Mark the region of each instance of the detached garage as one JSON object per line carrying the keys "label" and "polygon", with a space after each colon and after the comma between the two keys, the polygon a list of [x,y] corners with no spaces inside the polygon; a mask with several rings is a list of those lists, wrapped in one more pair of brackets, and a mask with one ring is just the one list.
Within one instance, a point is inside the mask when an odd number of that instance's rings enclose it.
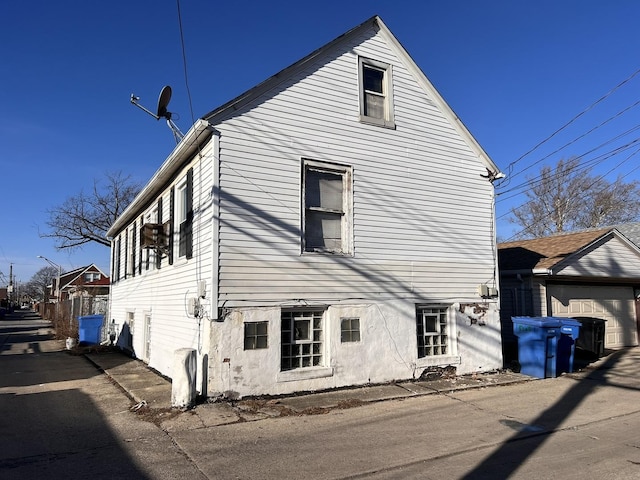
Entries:
{"label": "detached garage", "polygon": [[512,331],[511,316],[594,317],[605,320],[605,348],[611,349],[638,345],[638,298],[640,294],[640,249],[614,227],[529,240],[502,243],[498,245],[499,252],[501,315],[505,364],[517,358],[517,340]]}

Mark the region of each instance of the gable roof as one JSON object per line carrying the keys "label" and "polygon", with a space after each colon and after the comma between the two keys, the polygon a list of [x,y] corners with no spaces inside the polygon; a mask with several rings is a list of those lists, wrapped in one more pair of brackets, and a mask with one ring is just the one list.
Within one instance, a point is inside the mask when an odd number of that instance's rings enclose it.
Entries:
{"label": "gable roof", "polygon": [[499,262],[500,271],[518,270],[547,271],[556,266],[568,258],[579,253],[591,245],[609,235],[617,232],[613,227],[566,234],[555,235],[536,239],[507,242],[498,244]]}
{"label": "gable roof", "polygon": [[245,106],[270,90],[287,81],[308,66],[316,59],[334,48],[359,36],[366,30],[372,27],[380,32],[390,46],[444,115],[455,129],[467,143],[487,169],[489,178],[494,178],[501,174],[500,170],[439,93],[410,55],[384,23],[380,17],[376,15],[350,30],[254,87],[203,116],[203,119],[214,125],[222,119]]}
{"label": "gable roof", "polygon": [[82,267],[77,268],[71,271],[67,272],[61,274],[60,279],[61,291],[68,287],[78,278],[86,272],[95,272],[100,273],[103,278],[107,276],[94,264],[90,264],[90,265]]}
{"label": "gable roof", "polygon": [[629,222],[631,223],[618,224],[611,227],[614,228],[624,235],[628,239],[633,243],[639,247],[640,247],[640,222]]}
{"label": "gable roof", "polygon": [[154,198],[156,191],[166,185],[188,157],[194,154],[199,146],[203,145],[213,133],[217,133],[214,127],[228,116],[259,98],[260,96],[286,82],[308,66],[316,59],[333,49],[355,38],[372,27],[379,31],[396,54],[412,74],[452,126],[465,141],[488,171],[488,178],[493,179],[502,175],[498,167],[492,160],[441,96],[412,58],[387,27],[379,16],[374,16],[330,42],[242,94],[215,109],[196,121],[149,181],[126,209],[115,221],[107,232],[107,238],[113,238],[142,210],[147,207]]}

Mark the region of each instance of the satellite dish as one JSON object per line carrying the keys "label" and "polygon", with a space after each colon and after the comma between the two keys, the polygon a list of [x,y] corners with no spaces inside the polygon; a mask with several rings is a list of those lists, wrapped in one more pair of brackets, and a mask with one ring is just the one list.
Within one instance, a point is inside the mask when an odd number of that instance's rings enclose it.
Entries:
{"label": "satellite dish", "polygon": [[167,109],[170,99],[171,99],[172,91],[171,87],[167,85],[161,90],[160,95],[158,101],[157,112],[156,116],[159,118],[163,118],[170,119],[171,117],[171,112],[168,112]]}
{"label": "satellite dish", "polygon": [[165,118],[169,127],[174,135],[174,138],[178,144],[184,136],[175,123],[171,120],[172,114],[167,109],[172,93],[171,87],[167,85],[161,90],[158,101],[157,108],[157,113],[155,114],[137,102],[141,99],[133,94],[131,93],[130,102],[158,120],[161,118]]}

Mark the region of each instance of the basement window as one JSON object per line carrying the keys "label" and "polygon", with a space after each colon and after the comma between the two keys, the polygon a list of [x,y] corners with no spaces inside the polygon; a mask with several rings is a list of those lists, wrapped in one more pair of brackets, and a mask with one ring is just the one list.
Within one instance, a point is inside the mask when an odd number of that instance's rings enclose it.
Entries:
{"label": "basement window", "polygon": [[283,371],[295,369],[322,366],[324,361],[323,350],[323,310],[318,310],[293,311],[283,311],[281,315],[281,370]]}
{"label": "basement window", "polygon": [[341,343],[358,342],[360,341],[360,322],[359,318],[341,318]]}
{"label": "basement window", "polygon": [[261,322],[248,322],[244,324],[244,350],[264,349],[268,348],[268,322],[263,321]]}
{"label": "basement window", "polygon": [[450,354],[449,341],[449,332],[448,307],[444,306],[417,306],[416,311],[417,342],[418,350],[418,358],[434,356],[446,355]]}

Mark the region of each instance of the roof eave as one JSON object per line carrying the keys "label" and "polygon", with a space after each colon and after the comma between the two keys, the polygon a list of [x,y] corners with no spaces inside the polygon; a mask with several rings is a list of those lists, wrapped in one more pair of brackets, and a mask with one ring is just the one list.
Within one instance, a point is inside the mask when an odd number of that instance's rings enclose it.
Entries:
{"label": "roof eave", "polygon": [[410,55],[378,15],[372,17],[326,44],[305,57],[286,68],[242,94],[203,116],[207,120],[214,125],[228,113],[240,109],[264,93],[290,78],[295,73],[338,44],[358,34],[362,30],[373,26],[378,28],[388,40],[398,55],[413,72],[418,80],[429,94],[433,97],[438,105],[461,135],[475,151],[479,159],[489,171],[488,179],[493,180],[504,177],[504,175],[448,104],[439,93]]}
{"label": "roof eave", "polygon": [[384,25],[378,16],[373,16],[364,22],[339,36],[333,40],[319,48],[255,86],[238,96],[208,113],[202,117],[214,125],[218,123],[218,119],[223,116],[229,111],[236,111],[276,86],[290,78],[296,72],[297,72],[332,48],[346,39],[358,34],[363,29],[375,24]]}
{"label": "roof eave", "polygon": [[422,83],[423,88],[433,97],[443,113],[449,120],[459,133],[475,151],[479,159],[485,166],[489,172],[488,178],[492,181],[498,179],[506,178],[504,174],[490,157],[451,107],[444,99],[422,70],[401,43],[379,17],[374,18],[381,30],[387,37],[390,43],[395,49],[397,54],[403,59],[405,63]]}
{"label": "roof eave", "polygon": [[163,185],[173,176],[183,163],[183,161],[193,154],[206,138],[207,135],[211,135],[214,130],[209,122],[199,118],[185,135],[149,181],[126,209],[116,220],[105,235],[111,239],[139,213],[157,193],[157,189]]}

